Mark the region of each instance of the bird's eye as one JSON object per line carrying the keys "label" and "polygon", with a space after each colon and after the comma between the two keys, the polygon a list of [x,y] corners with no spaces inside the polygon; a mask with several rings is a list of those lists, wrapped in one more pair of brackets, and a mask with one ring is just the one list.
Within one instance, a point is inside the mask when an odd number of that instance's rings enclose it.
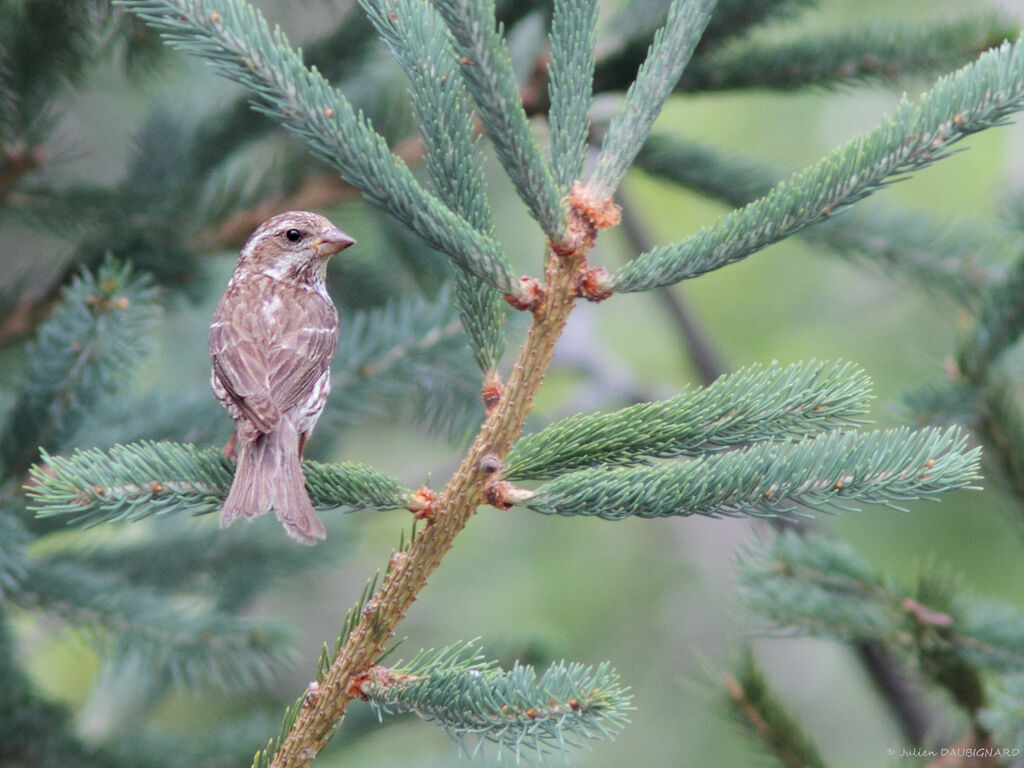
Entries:
{"label": "bird's eye", "polygon": [[289,229],[285,234],[287,238],[290,242],[296,242],[300,240],[301,236],[301,232],[296,229]]}

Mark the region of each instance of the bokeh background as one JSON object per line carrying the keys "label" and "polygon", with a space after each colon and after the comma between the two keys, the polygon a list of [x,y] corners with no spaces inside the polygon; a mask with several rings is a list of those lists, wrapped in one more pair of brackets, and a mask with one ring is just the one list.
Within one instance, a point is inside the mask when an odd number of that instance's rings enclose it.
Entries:
{"label": "bokeh background", "polygon": [[[613,740],[569,757],[569,764],[589,767],[747,765],[757,762],[757,749],[739,737],[721,708],[721,675],[750,637],[768,675],[834,767],[908,764],[886,752],[907,747],[857,662],[843,646],[813,640],[756,638],[755,625],[736,605],[732,556],[763,524],[748,520],[573,520],[481,508],[399,629],[408,638],[396,656],[477,637],[493,655],[539,662],[563,657],[588,663],[611,661],[635,695],[632,723]],[[844,359],[861,365],[875,382],[872,418],[880,427],[908,422],[904,393],[940,379],[965,320],[948,301],[864,264],[850,264],[794,239],[675,289],[728,370],[756,362]],[[868,561],[898,579],[911,579],[927,559],[947,564],[976,592],[1024,606],[1024,531],[1019,507],[988,480],[983,488],[908,506],[907,513],[878,508],[817,518],[821,527],[852,544]],[[697,380],[678,327],[651,294],[633,294],[577,309],[539,400],[532,425],[571,413],[673,394]],[[912,97],[929,87],[927,81],[905,80],[891,88],[880,86],[783,94],[735,93],[672,98],[656,128],[754,157],[786,171],[803,168],[889,114],[904,90]],[[61,172],[85,179],[119,179],[135,132],[157,102],[186,112],[234,95],[234,88],[194,62],[176,60],[157,75],[132,81],[115,62],[100,68],[67,108]],[[301,628],[297,663],[279,674],[279,698],[290,702],[310,680],[321,644],[334,642],[344,613],[357,599],[367,578],[384,565],[409,519],[407,513],[328,514],[333,563],[314,578],[295,579],[254,608],[257,613],[282,617]],[[1016,124],[970,137],[966,150],[876,195],[868,204],[891,204],[1000,227],[1005,195],[1017,188],[1024,158],[1024,127]],[[426,481],[439,488],[459,459],[458,445],[411,424],[400,402],[319,451],[322,456],[373,464],[414,487]],[[83,731],[103,732],[123,712],[90,694],[98,661],[82,639],[25,616],[17,637],[40,687],[78,713]],[[376,727],[366,706],[356,703],[338,741],[317,762],[324,766],[455,766],[458,749],[442,732],[409,716]],[[169,307],[160,334],[160,348],[143,373],[140,388],[156,380],[188,392],[207,386],[206,321],[234,262],[234,252],[210,256],[209,283],[200,287],[200,304]],[[1024,3],[940,0],[825,0],[772,34],[998,9],[1024,22]],[[722,215],[726,208],[633,171],[622,194],[656,243],[676,241]],[[543,240],[493,161],[489,182],[500,237],[521,272],[539,272]],[[59,244],[22,229],[5,247],[8,274],[43,280],[59,261]],[[341,15],[330,3],[256,2],[297,41]],[[171,697],[160,716],[177,728],[224,716],[234,705],[230,698],[197,698],[184,692]],[[329,211],[335,220],[366,244],[348,253],[365,262],[379,258],[363,203],[352,200]],[[633,254],[621,231],[602,234],[592,261],[614,267]],[[508,329],[514,347],[523,328],[513,320]],[[191,522],[215,529],[212,518]],[[331,279],[344,280],[344,266]]]}

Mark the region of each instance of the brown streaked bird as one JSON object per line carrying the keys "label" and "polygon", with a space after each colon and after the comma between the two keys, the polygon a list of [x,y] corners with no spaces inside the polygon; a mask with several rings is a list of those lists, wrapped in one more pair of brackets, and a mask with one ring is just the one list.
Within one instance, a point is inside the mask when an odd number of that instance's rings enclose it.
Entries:
{"label": "brown streaked bird", "polygon": [[210,329],[211,381],[215,395],[235,421],[236,472],[219,521],[224,528],[240,517],[249,519],[273,511],[291,537],[307,545],[325,537],[326,531],[315,513],[305,487],[301,461],[304,445],[322,412],[330,389],[330,364],[338,341],[338,315],[326,289],[327,259],[356,242],[326,218],[311,212],[291,211],[274,216],[259,226],[243,246],[234,272],[214,314]]}

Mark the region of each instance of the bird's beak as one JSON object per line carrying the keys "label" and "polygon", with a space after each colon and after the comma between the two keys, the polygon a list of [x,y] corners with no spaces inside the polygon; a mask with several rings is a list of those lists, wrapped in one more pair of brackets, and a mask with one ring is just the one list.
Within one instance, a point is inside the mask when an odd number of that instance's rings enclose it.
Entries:
{"label": "bird's beak", "polygon": [[336,227],[332,227],[314,242],[312,245],[318,256],[325,258],[335,254],[354,244],[356,240]]}

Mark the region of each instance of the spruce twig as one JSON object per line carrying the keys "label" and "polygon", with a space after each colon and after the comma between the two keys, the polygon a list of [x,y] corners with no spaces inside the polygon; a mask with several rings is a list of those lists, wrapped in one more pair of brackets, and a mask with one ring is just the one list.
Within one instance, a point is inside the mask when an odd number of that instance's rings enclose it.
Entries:
{"label": "spruce twig", "polygon": [[[210,58],[266,100],[263,107],[334,163],[436,245],[463,247],[449,255],[473,279],[509,294],[516,307],[532,311],[532,323],[508,382],[496,381],[485,424],[446,487],[436,496],[427,488],[409,494],[387,478],[307,463],[313,501],[353,497],[358,506],[379,495],[412,509],[425,523],[412,541],[394,553],[378,590],[371,586],[346,621],[336,649],[322,657],[316,682],[286,714],[279,739],[257,757],[257,765],[306,765],[320,753],[351,698],[366,694],[378,683],[395,693],[415,691],[413,680],[396,680],[392,670],[376,678],[388,638],[481,500],[500,503],[495,483],[520,432],[576,296],[596,297],[586,259],[600,225],[570,192],[567,204],[569,230],[584,236],[564,239],[565,202],[549,193],[559,188],[517,110],[506,124],[496,107],[519,104],[504,42],[494,30],[488,3],[467,1],[466,12],[448,20],[459,48],[477,53],[481,72],[467,71],[467,77],[506,165],[550,237],[544,280],[513,281],[488,225],[454,186],[446,188],[445,175],[470,173],[462,164],[473,158],[471,136],[447,137],[424,130],[438,196],[422,191],[369,127],[316,73],[303,69],[299,56],[245,3],[224,1],[130,2],[180,44]],[[650,508],[667,509],[678,478],[674,466],[712,469],[736,482],[728,461],[777,464],[810,471],[791,488],[757,488],[758,477],[747,483],[761,495],[749,508],[777,501],[775,493],[830,502],[843,495],[889,500],[961,486],[974,478],[977,455],[966,451],[956,431],[856,436],[839,432],[810,440],[776,425],[778,433],[766,437],[742,429],[701,436],[710,450],[764,440],[756,445],[678,464],[611,469],[600,479],[593,468],[561,475],[530,497],[542,499],[560,488],[566,499],[587,483],[602,492],[626,477],[626,487],[667,479]],[[622,128],[597,183],[609,183],[612,194],[667,93],[663,85],[688,57],[707,18],[698,18],[687,39],[681,17],[656,41],[635,96],[625,102],[642,108],[636,135]],[[416,48],[416,34],[434,24],[430,5],[404,0],[400,12],[418,16],[414,25],[393,30],[397,58],[419,61],[418,54],[448,56],[447,44],[434,34],[430,47]],[[584,468],[615,460],[628,464],[664,455],[684,455],[685,436],[660,434],[661,442],[644,448],[635,442],[607,448],[607,458],[583,458]],[[437,119],[458,90],[453,88],[425,98],[416,109]],[[457,715],[419,692],[409,705],[457,723]],[[474,345],[482,368],[492,369],[495,358],[482,334]],[[575,147],[583,99],[570,108],[576,122],[561,140]],[[70,494],[87,488],[88,475],[69,466]],[[633,514],[646,500],[623,499],[612,515]],[[724,513],[743,509],[738,497],[716,502]],[[212,455],[195,457],[201,468],[216,470],[220,459]],[[129,498],[113,509],[90,508],[98,515],[122,513],[133,502]],[[366,4],[378,8],[382,30],[388,27],[385,1]],[[473,284],[466,282],[458,290],[469,308]],[[501,679],[494,677],[484,693],[501,689]],[[571,714],[561,704],[552,708],[558,716]],[[458,686],[476,678],[455,674]],[[464,130],[467,121],[455,120],[452,130]],[[552,730],[550,739],[563,740],[563,730]],[[35,477],[41,489],[48,480],[43,472]],[[691,3],[675,2],[674,15]],[[565,78],[574,82],[586,66]],[[406,68],[416,81],[415,63]],[[450,151],[465,156],[452,162]],[[564,40],[567,49],[581,41]]]}
{"label": "spruce twig", "polygon": [[838,430],[792,443],[758,443],[747,449],[719,454],[706,454],[695,460],[649,466],[586,469],[562,475],[532,491],[513,491],[508,502],[546,514],[595,516],[615,520],[629,516],[654,517],[697,514],[711,516],[733,515],[784,516],[796,513],[796,504],[816,509],[849,508],[851,502],[859,501],[896,507],[897,502],[929,497],[953,488],[970,487],[979,478],[980,449],[966,450],[966,438],[960,429],[911,431],[905,428],[862,434]]}
{"label": "spruce twig", "polygon": [[480,232],[420,186],[406,166],[390,152],[385,141],[336,89],[315,69],[307,69],[300,55],[292,49],[280,28],[271,29],[262,15],[243,0],[121,0],[121,4],[131,9],[161,33],[170,45],[199,55],[260,98],[263,111],[281,119],[287,128],[308,142],[312,150],[336,168],[347,182],[360,189],[367,198],[381,205],[465,269],[507,294],[518,296],[522,290],[497,243]]}
{"label": "spruce twig", "polygon": [[981,15],[932,23],[915,22],[901,26],[894,24],[876,25],[782,41],[753,38],[735,39],[694,60],[677,86],[682,90],[703,91],[739,88],[797,89],[815,85],[834,87],[877,79],[889,81],[914,75],[942,72],[971,61],[984,51],[1016,38],[1019,32],[1015,26],[992,15]]}
{"label": "spruce twig", "polygon": [[665,25],[656,35],[647,56],[617,113],[611,121],[593,172],[587,182],[588,191],[597,200],[604,200],[614,194],[650,131],[656,118],[690,58],[707,25],[715,0],[672,0]]}
{"label": "spruce twig", "polygon": [[273,664],[288,658],[291,637],[285,626],[276,623],[243,618],[210,607],[179,603],[153,589],[137,588],[126,592],[119,574],[98,572],[57,558],[43,558],[30,562],[23,587],[12,594],[13,602],[57,616],[79,631],[102,653],[118,663],[134,657],[142,658],[152,674],[180,686],[195,688],[213,686],[237,691],[255,688],[269,681]]}
{"label": "spruce twig", "polygon": [[[581,748],[587,739],[610,738],[625,722],[631,699],[607,664],[593,669],[580,664],[554,663],[539,677],[533,668],[516,663],[510,670],[501,670],[470,645],[460,644],[436,651],[424,652],[394,668],[373,667],[359,686],[359,695],[369,701],[380,715],[396,712],[414,712],[424,719],[439,724],[460,743],[471,757],[481,752],[486,741],[511,750],[518,761],[528,749],[543,757],[554,752],[565,752],[567,747]],[[466,744],[466,739],[480,739],[473,748]]]}
{"label": "spruce twig", "polygon": [[95,273],[84,272],[65,289],[60,304],[39,330],[28,352],[28,362],[18,382],[13,405],[0,427],[4,438],[0,453],[0,476],[11,476],[25,471],[37,455],[39,447],[57,448],[73,432],[89,408],[121,387],[149,349],[150,333],[157,317],[156,294],[147,275],[134,275],[130,267],[107,259]]}
{"label": "spruce twig", "polygon": [[[602,46],[604,53],[598,60],[595,73],[595,91],[624,90],[633,83],[654,36],[666,18],[666,3],[662,0],[632,0],[615,17],[609,27],[607,43]],[[804,7],[814,5],[816,0],[718,0],[714,8],[697,51],[713,50],[732,38],[742,37],[757,27],[793,16]]]}
{"label": "spruce twig", "polygon": [[[26,490],[39,517],[69,515],[69,522],[89,525],[134,520],[169,514],[205,514],[218,510],[226,497],[233,474],[232,462],[214,448],[201,449],[191,444],[143,442],[114,446],[106,452],[100,449],[77,450],[69,457],[43,455],[43,463],[30,469],[32,481]],[[390,477],[365,465],[352,463],[329,464],[307,461],[304,466],[308,491],[315,506],[321,509],[390,509],[406,507],[410,493]]]}
{"label": "spruce twig", "polygon": [[[429,428],[442,430],[454,439],[460,439],[479,424],[482,414],[478,397],[479,374],[466,347],[466,334],[453,309],[452,292],[443,288],[434,299],[396,300],[369,311],[342,315],[340,340],[332,372],[332,393],[325,412],[325,423],[352,424],[369,414],[378,415],[396,401],[409,400],[414,418]],[[485,336],[497,326],[488,324],[480,329]],[[495,350],[494,345],[480,348]]]}
{"label": "spruce twig", "polygon": [[512,64],[502,30],[495,25],[493,0],[445,0],[436,5],[450,30],[463,77],[479,109],[481,118],[498,156],[521,198],[548,237],[557,240],[564,236],[565,220],[561,198],[547,161],[531,131],[518,91]]}
{"label": "spruce twig", "polygon": [[[992,286],[1003,278],[995,257],[1016,247],[1011,237],[997,229],[977,226],[965,221],[944,221],[888,203],[884,206],[858,206],[799,231],[799,236],[842,257],[906,277],[970,307],[977,306]],[[741,207],[769,193],[784,178],[777,170],[750,158],[728,156],[710,146],[656,133],[649,138],[637,158],[636,166],[652,175],[686,187],[733,207]]]}
{"label": "spruce twig", "polygon": [[522,427],[553,354],[554,345],[573,307],[576,273],[584,254],[562,255],[549,251],[544,287],[512,373],[504,388],[504,395],[489,414],[472,445],[444,490],[429,505],[429,522],[400,557],[394,558],[381,586],[332,661],[320,684],[338,695],[322,696],[296,711],[293,725],[277,746],[271,765],[282,768],[307,765],[326,745],[333,725],[344,713],[355,691],[351,686],[355,677],[370,668],[383,651],[389,633],[403,616],[477,506],[492,475],[494,458],[506,455]]}
{"label": "spruce twig", "polygon": [[574,181],[581,178],[586,157],[594,64],[593,53],[596,41],[597,0],[565,0],[554,4],[551,32],[551,58],[548,70],[549,111],[548,118],[551,134],[550,163],[556,184],[563,196],[568,194]]}
{"label": "spruce twig", "polygon": [[863,372],[848,364],[811,362],[786,366],[752,366],[722,377],[709,386],[693,392],[685,391],[665,401],[640,403],[609,414],[594,413],[580,414],[554,423],[516,442],[505,464],[504,475],[508,480],[547,479],[581,468],[647,463],[651,458],[692,457],[766,440],[795,439],[830,429],[854,426],[863,420],[870,399],[868,379]]}
{"label": "spruce twig", "polygon": [[790,713],[785,710],[770,688],[750,649],[746,648],[736,676],[726,675],[724,681],[730,709],[738,726],[753,739],[758,740],[785,768],[825,768],[826,764],[817,748],[806,736]]}
{"label": "spruce twig", "polygon": [[801,537],[786,531],[761,544],[749,547],[739,558],[739,575],[744,602],[779,631],[829,637],[849,642],[867,641],[882,642],[889,648],[912,657],[916,668],[934,683],[946,689],[973,719],[984,702],[982,670],[1015,674],[1024,664],[1024,613],[1019,608],[969,595],[952,579],[948,571],[931,565],[913,586],[901,585],[876,573],[846,545],[820,536]]}
{"label": "spruce twig", "polygon": [[[387,3],[376,0],[363,0],[372,22],[402,66],[412,84],[411,99],[428,149],[425,164],[441,200],[485,235],[495,238],[490,209],[487,203],[482,154],[477,146],[468,96],[465,92],[452,49],[436,11],[424,0],[407,0]],[[455,303],[480,368],[486,373],[493,372],[506,346],[501,326],[500,295],[486,283],[460,269],[456,269]]]}
{"label": "spruce twig", "polygon": [[984,53],[975,63],[939,80],[914,108],[904,99],[893,115],[872,131],[839,148],[815,166],[780,184],[768,195],[725,217],[722,221],[674,245],[660,247],[641,256],[612,275],[606,287],[616,291],[639,291],[674,283],[730,264],[828,217],[890,183],[949,154],[949,147],[968,135],[1001,124],[1024,105],[1024,43],[1019,42]]}

